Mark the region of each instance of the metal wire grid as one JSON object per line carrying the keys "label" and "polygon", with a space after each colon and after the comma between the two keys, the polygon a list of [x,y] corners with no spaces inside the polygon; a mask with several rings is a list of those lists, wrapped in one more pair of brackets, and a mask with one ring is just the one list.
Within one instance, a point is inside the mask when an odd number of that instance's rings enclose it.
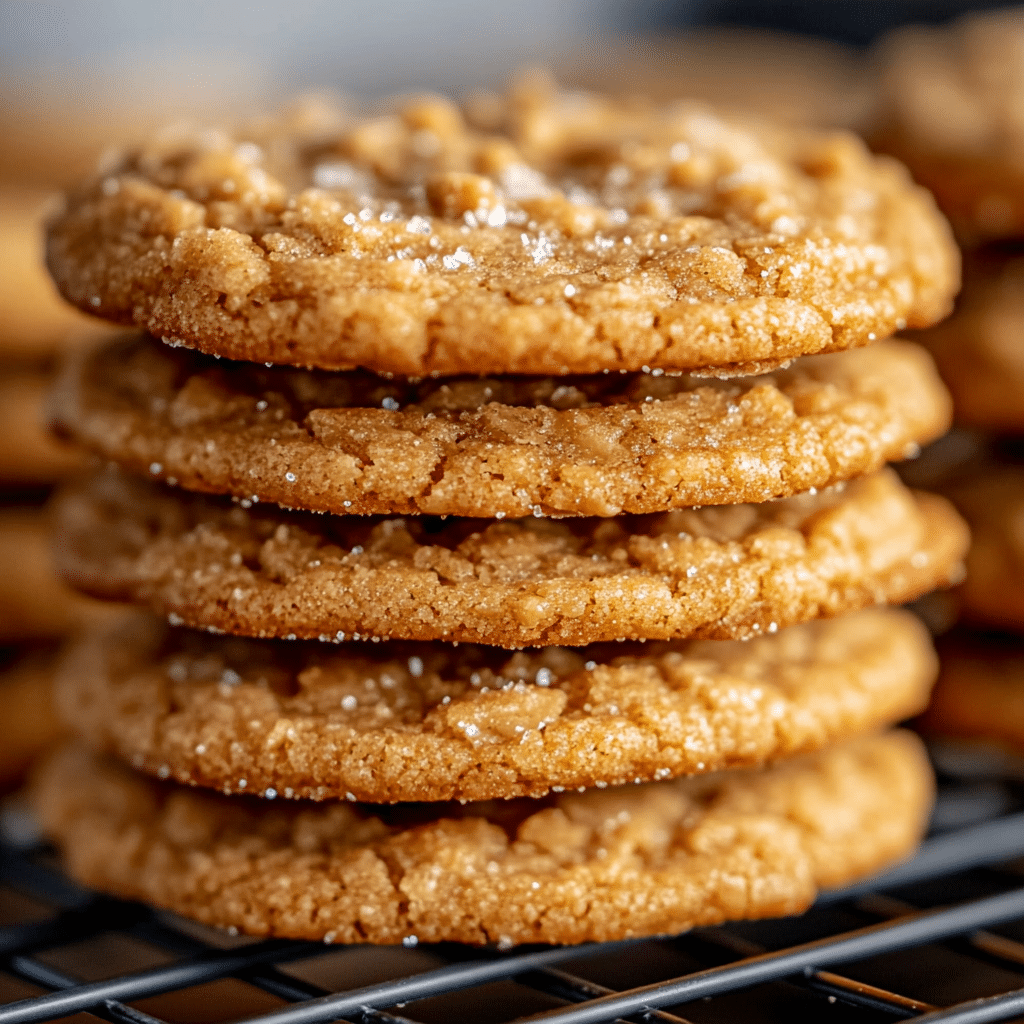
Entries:
{"label": "metal wire grid", "polygon": [[[0,1005],[0,1024],[31,1024],[83,1012],[115,1024],[169,1024],[129,1004],[148,997],[192,988],[218,979],[233,978],[281,1000],[282,1008],[248,1018],[255,1024],[319,1024],[333,1020],[365,1024],[415,1024],[401,1008],[418,1000],[472,990],[496,982],[512,982],[546,998],[550,1008],[521,1019],[570,1024],[612,1021],[688,1021],[680,1013],[691,1008],[706,1020],[710,999],[767,986],[796,987],[822,1009],[855,1011],[839,1019],[944,1021],[971,1024],[1008,1019],[1024,1013],[1024,941],[988,930],[1017,922],[1024,936],[1024,889],[1019,872],[993,866],[1024,856],[1024,813],[1012,813],[931,838],[915,859],[872,882],[823,897],[808,919],[827,918],[837,912],[873,922],[853,929],[822,929],[823,935],[788,946],[778,940],[787,933],[784,921],[702,929],[674,939],[520,950],[509,954],[452,947],[427,947],[440,966],[353,989],[333,992],[288,973],[280,966],[345,953],[322,944],[269,940],[226,949],[196,935],[186,923],[144,907],[81,891],[49,863],[44,851],[0,844],[0,886],[23,893],[52,912],[48,918],[0,927],[0,971],[45,990],[46,994]],[[1022,983],[1014,990],[941,1008],[917,998],[859,980],[831,968],[934,943],[945,943],[969,955],[974,963],[1007,967]],[[128,933],[174,956],[169,964],[85,983],[46,962],[46,953],[111,932]],[[655,946],[684,950],[708,967],[619,991],[585,978],[587,964],[614,960]],[[881,893],[903,892],[903,900]],[[578,972],[566,969],[575,960]]]}

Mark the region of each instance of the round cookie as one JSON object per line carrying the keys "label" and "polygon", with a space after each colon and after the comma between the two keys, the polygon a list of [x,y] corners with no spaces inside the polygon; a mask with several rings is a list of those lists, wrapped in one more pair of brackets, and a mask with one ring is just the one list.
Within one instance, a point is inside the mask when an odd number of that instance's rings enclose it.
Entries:
{"label": "round cookie", "polygon": [[1004,747],[1018,754],[1024,753],[1024,643],[1019,637],[958,631],[940,640],[941,664],[940,677],[928,709],[919,721],[921,731],[931,736],[981,741]]}
{"label": "round cookie", "polygon": [[959,577],[967,539],[963,524],[942,498],[909,492],[889,469],[846,486],[758,505],[723,506],[617,519],[509,520],[320,516],[260,506],[247,509],[108,472],[65,494],[57,505],[59,563],[66,580],[97,596],[146,602],[175,622],[256,636],[337,640],[386,637],[475,642],[510,647],[629,639],[744,638],[822,616],[832,616],[873,603],[905,601]]}
{"label": "round cookie", "polygon": [[971,545],[967,557],[965,578],[957,593],[963,617],[971,621],[1013,629],[1024,628],[1024,594],[1020,585],[1024,575],[1024,467],[989,465],[982,471],[967,478],[947,491],[971,528]]}
{"label": "round cookie", "polygon": [[364,372],[331,373],[219,361],[138,335],[116,340],[67,364],[50,404],[52,421],[59,430],[123,467],[192,489],[318,511],[476,516],[600,515],[655,512],[696,505],[756,502],[829,485],[881,467],[888,459],[905,457],[949,427],[951,405],[927,355],[914,344],[892,341],[854,352],[805,358],[785,372],[728,382],[642,373],[536,378],[387,379]]}
{"label": "round cookie", "polygon": [[508,798],[759,765],[892,724],[924,709],[937,667],[929,635],[916,616],[887,608],[801,625],[755,640],[596,645],[581,649],[551,648],[513,654],[491,647],[392,642],[379,645],[264,641],[212,636],[166,626],[150,617],[132,617],[115,629],[82,638],[66,655],[57,678],[57,701],[66,724],[81,738],[163,778],[234,792],[301,798],[389,802]]}
{"label": "round cookie", "polygon": [[209,924],[251,933],[338,942],[458,941],[475,944],[573,943],[669,933],[724,920],[794,914],[810,905],[818,889],[852,882],[910,854],[924,831],[932,798],[932,773],[916,736],[900,732],[862,740],[762,771],[732,773],[530,800],[493,803],[379,806],[342,803],[308,805],[216,794],[160,783],[73,747],[52,759],[37,777],[34,798],[43,826],[62,848],[70,874],[83,883],[125,898],[142,899]]}
{"label": "round cookie", "polygon": [[442,98],[420,96],[379,117],[301,108],[241,133],[169,131],[73,192],[48,231],[48,265],[64,296],[81,308],[111,320],[138,325],[167,341],[235,359],[404,374],[584,373],[648,367],[732,375],[776,367],[799,355],[861,346],[907,326],[926,326],[946,315],[959,280],[959,254],[932,200],[895,162],[872,156],[855,137],[722,119],[701,105],[651,103],[569,92],[530,79],[505,98],[462,111]]}
{"label": "round cookie", "polygon": [[1019,252],[1004,252],[990,248],[966,253],[964,267],[964,289],[958,299],[955,316],[916,337],[935,357],[939,371],[953,395],[957,422],[989,430],[1018,433],[1024,432],[1024,346],[1020,343],[1024,329],[1024,259]]}
{"label": "round cookie", "polygon": [[976,239],[1017,237],[1024,233],[1024,119],[1020,114],[1024,88],[1024,64],[1020,56],[1024,43],[1024,12],[1016,8],[970,14],[944,27],[915,26],[898,30],[886,39],[876,54],[880,80],[877,146],[907,162],[916,179],[933,191],[942,209],[965,236]]}

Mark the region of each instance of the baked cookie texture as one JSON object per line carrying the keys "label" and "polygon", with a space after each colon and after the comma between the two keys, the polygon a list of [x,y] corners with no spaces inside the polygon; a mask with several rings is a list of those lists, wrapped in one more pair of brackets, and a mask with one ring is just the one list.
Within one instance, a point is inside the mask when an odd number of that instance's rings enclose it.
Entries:
{"label": "baked cookie texture", "polygon": [[966,563],[966,576],[957,593],[962,615],[970,621],[1012,629],[1024,629],[1024,601],[1019,582],[1024,572],[1024,467],[1009,465],[995,465],[967,477],[948,489],[948,494],[971,527],[972,540]]}
{"label": "baked cookie texture", "polygon": [[943,498],[908,491],[889,469],[839,488],[758,505],[723,506],[638,517],[498,520],[410,517],[325,517],[258,506],[248,509],[109,472],[65,493],[57,508],[59,569],[71,583],[99,597],[148,603],[175,623],[255,636],[332,640],[388,638],[477,642],[507,647],[587,643],[614,639],[747,638],[818,617],[836,615],[875,603],[906,601],[959,578],[968,535],[962,522]]}
{"label": "baked cookie texture", "polygon": [[941,673],[928,709],[918,721],[921,731],[927,735],[980,741],[1000,745],[1019,754],[1024,751],[1024,643],[1019,636],[975,634],[959,630],[940,641]]}
{"label": "baked cookie texture", "polygon": [[729,382],[651,373],[540,377],[390,379],[359,371],[340,373],[229,363],[129,334],[69,361],[50,400],[50,418],[61,432],[128,470],[197,490],[324,512],[504,516],[646,513],[697,505],[756,502],[831,485],[907,456],[949,428],[950,401],[925,352],[911,343],[891,341],[849,353],[804,358],[787,371]]}
{"label": "baked cookie texture", "polygon": [[881,76],[878,145],[907,163],[916,178],[934,192],[940,206],[964,235],[973,240],[1017,237],[1024,233],[1024,125],[1020,104],[1024,93],[1024,65],[1020,56],[1024,41],[1024,13],[1018,8],[970,14],[944,27],[915,26],[892,33],[876,54]]}
{"label": "baked cookie texture", "polygon": [[769,769],[497,804],[404,805],[393,809],[346,803],[311,805],[228,797],[159,783],[73,747],[50,760],[36,778],[35,801],[44,826],[62,848],[71,874],[84,884],[127,898],[143,899],[209,924],[235,927],[247,933],[341,942],[456,941],[504,946],[526,942],[566,943],[668,933],[730,919],[792,914],[809,906],[819,887],[841,886],[909,854],[923,833],[932,797],[931,769],[916,737],[900,732],[861,741]]}
{"label": "baked cookie texture", "polygon": [[933,355],[940,373],[953,396],[957,421],[967,426],[1005,433],[1024,433],[1024,346],[1020,343],[1024,329],[1024,259],[1017,251],[1003,251],[993,247],[965,252],[963,291],[958,298],[955,316],[916,337]]}
{"label": "baked cookie texture", "polygon": [[83,638],[65,655],[56,680],[57,702],[69,730],[150,774],[233,793],[374,802],[472,800],[545,795],[548,791],[617,785],[761,764],[819,748],[909,717],[923,710],[938,667],[929,635],[917,618],[902,611],[873,609],[835,620],[804,624],[752,641],[675,642],[543,649],[515,654],[484,646],[407,643],[326,645],[209,636],[141,616]]}
{"label": "baked cookie texture", "polygon": [[64,296],[80,308],[110,320],[140,326],[169,341],[234,359],[402,374],[585,373],[645,367],[726,374],[759,372],[801,355],[861,346],[903,328],[929,325],[947,313],[959,279],[958,253],[932,199],[894,162],[871,155],[855,137],[723,119],[701,105],[653,103],[563,92],[533,78],[505,96],[460,108],[438,97],[413,98],[390,113],[364,117],[320,105],[300,107],[237,135],[197,130],[165,133],[73,192],[48,229],[48,266]]}

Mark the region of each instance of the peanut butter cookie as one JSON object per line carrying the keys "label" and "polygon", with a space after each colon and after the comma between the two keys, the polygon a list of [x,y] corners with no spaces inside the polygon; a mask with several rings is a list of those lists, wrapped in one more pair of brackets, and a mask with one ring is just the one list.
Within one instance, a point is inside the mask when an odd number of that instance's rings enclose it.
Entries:
{"label": "peanut butter cookie", "polygon": [[309,805],[214,794],[158,782],[73,747],[58,754],[38,775],[33,795],[44,827],[62,848],[71,874],[83,883],[125,898],[142,899],[206,923],[252,933],[344,943],[454,940],[474,944],[569,943],[671,933],[724,920],[794,914],[810,905],[818,889],[852,882],[910,854],[923,833],[932,799],[932,774],[917,737],[897,731],[763,770],[500,803],[380,806],[339,803]]}
{"label": "peanut butter cookie", "polygon": [[955,315],[943,323],[918,335],[917,339],[929,349],[954,399],[956,420],[964,425],[1009,433],[1024,433],[1024,259],[1019,250],[1012,252],[990,248],[967,253],[965,257],[964,289],[958,299]]}
{"label": "peanut butter cookie", "polygon": [[614,639],[741,638],[880,602],[903,602],[958,577],[967,539],[963,524],[943,499],[906,490],[890,469],[841,487],[758,505],[723,506],[637,517],[509,520],[320,516],[260,506],[248,509],[109,472],[67,492],[57,506],[59,562],[66,579],[97,596],[146,602],[175,622],[257,636],[337,640],[386,637],[476,642],[509,647],[551,644],[577,645]]}
{"label": "peanut butter cookie", "polygon": [[307,105],[239,133],[169,131],[73,192],[49,229],[48,265],[68,300],[100,317],[145,328],[168,341],[234,359],[403,374],[587,373],[647,367],[731,375],[772,369],[800,355],[861,346],[907,326],[927,326],[947,314],[959,277],[958,253],[932,200],[895,162],[872,156],[854,136],[769,126],[716,116],[704,106],[679,102],[663,105],[558,90],[531,79],[503,99],[462,109],[438,97],[420,97],[376,117]]}
{"label": "peanut butter cookie", "polygon": [[1024,118],[1021,113],[1024,96],[1024,64],[1020,56],[1024,41],[1024,14],[1018,6],[1002,10],[970,14],[944,27],[915,26],[898,30],[884,41],[877,55],[881,72],[880,123],[875,144],[906,162],[917,179],[933,191],[942,209],[966,237],[973,239],[1017,237],[1024,233]]}
{"label": "peanut butter cookie", "polygon": [[927,355],[911,343],[890,341],[856,352],[805,358],[785,372],[729,382],[642,373],[539,378],[515,376],[410,381],[355,371],[336,373],[231,363],[167,347],[142,335],[117,339],[67,365],[51,402],[51,416],[58,429],[123,467],[192,489],[338,514],[415,513],[468,516],[599,515],[655,512],[696,505],[756,502],[834,484],[907,455],[948,429],[951,405]]}
{"label": "peanut butter cookie", "polygon": [[923,710],[937,668],[928,633],[915,616],[897,610],[872,610],[803,625],[748,642],[708,641],[551,648],[513,654],[494,647],[394,642],[379,645],[265,641],[210,636],[140,616],[82,639],[67,653],[57,677],[58,704],[69,728],[93,744],[161,777],[233,792],[315,799],[350,799],[373,802],[509,798],[760,765],[896,722]]}
{"label": "peanut butter cookie", "polygon": [[959,630],[941,640],[941,673],[929,709],[919,721],[921,731],[933,736],[981,741],[1006,748],[1018,754],[1024,753],[1024,641],[1015,636],[970,633]]}
{"label": "peanut butter cookie", "polygon": [[972,536],[966,565],[967,573],[957,595],[964,617],[974,622],[1013,629],[1024,629],[1024,596],[1020,583],[1024,575],[1024,467],[994,465],[965,479],[948,489],[948,493],[969,524]]}

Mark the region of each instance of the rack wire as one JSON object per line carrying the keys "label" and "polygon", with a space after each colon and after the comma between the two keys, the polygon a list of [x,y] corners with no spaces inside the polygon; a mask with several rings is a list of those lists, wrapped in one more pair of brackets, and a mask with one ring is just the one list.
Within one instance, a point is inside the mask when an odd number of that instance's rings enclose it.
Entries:
{"label": "rack wire", "polygon": [[1008,1020],[1024,1015],[1024,867],[1024,812],[1016,788],[979,783],[945,784],[935,820],[954,827],[935,833],[913,860],[865,884],[825,894],[804,917],[700,929],[677,937],[568,947],[533,947],[504,952],[445,945],[376,949],[274,940],[253,941],[202,928],[165,913],[82,890],[60,873],[50,850],[31,842],[15,842],[0,828],[0,1024],[30,1024],[82,1015],[80,1024],[96,1017],[114,1024],[205,1024],[234,1019],[260,1024],[392,1024],[460,1020],[487,1024],[518,1020],[582,1024],[611,1021],[703,1022],[784,1020],[803,1012],[825,1021],[939,1021],[963,1024]]}

